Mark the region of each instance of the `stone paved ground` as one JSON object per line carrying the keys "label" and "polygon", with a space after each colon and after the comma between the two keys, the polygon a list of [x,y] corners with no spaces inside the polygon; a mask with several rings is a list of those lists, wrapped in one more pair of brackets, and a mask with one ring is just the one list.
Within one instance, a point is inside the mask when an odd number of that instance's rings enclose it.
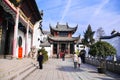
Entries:
{"label": "stone paved ground", "polygon": [[120,75],[118,75],[106,72],[108,73],[106,74],[101,74],[97,73],[97,72],[96,68],[90,65],[86,64],[81,64],[81,68],[79,69],[75,69],[73,68],[73,64],[72,59],[68,58],[64,61],[63,61],[60,59],[50,59],[43,65],[43,69],[42,70],[38,69],[37,69],[24,79],[25,80],[120,80]]}

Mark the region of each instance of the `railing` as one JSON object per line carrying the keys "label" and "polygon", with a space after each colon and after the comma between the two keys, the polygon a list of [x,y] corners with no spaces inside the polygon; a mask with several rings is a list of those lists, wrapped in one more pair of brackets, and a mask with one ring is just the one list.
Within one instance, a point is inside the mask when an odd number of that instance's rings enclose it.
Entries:
{"label": "railing", "polygon": [[117,73],[119,73],[120,75],[120,63],[119,62],[107,61],[106,64],[107,70]]}
{"label": "railing", "polygon": [[[109,71],[120,74],[120,62],[108,61],[106,61],[106,69]],[[95,58],[93,58],[89,57],[89,59],[87,56],[86,61],[86,63],[96,66],[100,65],[99,64],[99,61]]]}

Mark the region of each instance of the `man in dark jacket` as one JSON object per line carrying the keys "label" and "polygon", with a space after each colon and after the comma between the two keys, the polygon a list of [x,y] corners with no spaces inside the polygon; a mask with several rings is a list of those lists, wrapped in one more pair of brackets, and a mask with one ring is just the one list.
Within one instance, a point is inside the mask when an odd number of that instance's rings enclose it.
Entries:
{"label": "man in dark jacket", "polygon": [[39,63],[39,69],[42,69],[43,67],[42,63],[43,65],[43,56],[42,52],[39,52],[37,60]]}
{"label": "man in dark jacket", "polygon": [[80,55],[81,53],[80,57],[81,56],[82,63],[85,63],[85,58],[86,52],[83,48],[83,51],[82,49]]}

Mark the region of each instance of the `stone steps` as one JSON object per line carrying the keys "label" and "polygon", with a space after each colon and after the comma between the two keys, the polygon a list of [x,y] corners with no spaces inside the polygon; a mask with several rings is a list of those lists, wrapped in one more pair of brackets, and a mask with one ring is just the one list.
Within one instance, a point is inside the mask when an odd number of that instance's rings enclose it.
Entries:
{"label": "stone steps", "polygon": [[22,68],[30,65],[30,63],[28,64],[22,65],[20,66],[16,65],[12,66],[12,69],[11,67],[4,71],[0,73],[0,78],[5,77],[12,74],[16,72],[20,69]]}
{"label": "stone steps", "polygon": [[[37,68],[38,67],[34,66],[39,64],[37,62],[32,60],[33,59],[30,60],[27,59],[23,60],[17,61],[19,65],[18,66],[15,62],[14,64],[15,61],[13,61],[13,65],[11,66],[14,68],[10,68],[4,70],[6,71],[1,71],[0,74],[0,80],[20,80],[24,78]],[[6,64],[6,66],[9,66],[9,64]]]}
{"label": "stone steps", "polygon": [[33,64],[32,67],[26,68],[26,70],[20,72],[17,76],[18,77],[16,77],[12,80],[22,80],[23,79],[31,73],[36,69],[37,69],[37,66],[36,68]]}

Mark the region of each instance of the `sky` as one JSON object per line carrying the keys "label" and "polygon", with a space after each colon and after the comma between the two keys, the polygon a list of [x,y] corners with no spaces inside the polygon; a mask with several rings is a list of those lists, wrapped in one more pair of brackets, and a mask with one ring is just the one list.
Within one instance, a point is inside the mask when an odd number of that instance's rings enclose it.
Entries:
{"label": "sky", "polygon": [[78,25],[78,28],[74,35],[74,36],[78,36],[79,35],[83,36],[89,24],[91,25],[92,30],[96,32],[98,28],[102,27],[105,32],[105,35],[109,36],[110,35],[112,30],[117,30],[115,31],[120,32],[120,0],[36,0],[37,5],[39,9],[39,10],[43,10],[44,15],[43,16],[43,21],[42,25],[43,30],[50,30],[49,28],[49,24],[50,24],[55,27],[57,24],[58,21],[60,23],[58,24],[63,24],[63,25],[67,23],[71,27],[76,27],[74,26]]}

